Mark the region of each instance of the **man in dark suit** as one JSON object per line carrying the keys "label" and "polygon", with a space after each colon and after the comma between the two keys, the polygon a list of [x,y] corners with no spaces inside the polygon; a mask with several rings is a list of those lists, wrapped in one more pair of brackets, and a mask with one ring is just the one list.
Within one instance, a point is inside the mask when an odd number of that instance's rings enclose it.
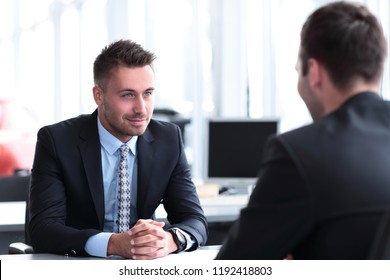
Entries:
{"label": "man in dark suit", "polygon": [[216,259],[282,259],[288,256],[297,259],[365,259],[370,257],[370,251],[382,217],[390,208],[390,103],[381,99],[378,94],[386,56],[387,45],[379,22],[365,7],[343,2],[334,2],[318,9],[308,18],[301,32],[301,41],[297,67],[298,77],[298,90],[314,120],[312,124],[274,137],[269,141],[259,174],[259,179],[247,205],[241,212],[240,217],[230,231]]}
{"label": "man in dark suit", "polygon": [[[39,131],[32,173],[32,182],[30,196],[30,228],[31,239],[35,252],[43,252],[76,255],[108,256],[113,255],[136,259],[151,259],[161,257],[173,252],[196,249],[206,241],[208,233],[206,220],[202,211],[184,151],[180,130],[177,126],[170,123],[152,120],[154,97],[154,74],[152,66],[155,56],[134,42],[119,40],[104,48],[94,63],[94,80],[93,95],[98,108],[93,114],[81,116],[44,127]],[[170,225],[153,220],[154,212],[161,202],[164,206]],[[126,153],[121,156],[121,147],[125,147]]]}

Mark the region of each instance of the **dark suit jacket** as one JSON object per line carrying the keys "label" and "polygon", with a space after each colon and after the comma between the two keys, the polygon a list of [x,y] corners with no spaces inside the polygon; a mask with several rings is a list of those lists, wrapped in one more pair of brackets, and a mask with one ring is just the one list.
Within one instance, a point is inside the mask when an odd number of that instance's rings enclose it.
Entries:
{"label": "dark suit jacket", "polygon": [[247,207],[242,209],[239,220],[232,228],[216,259],[281,259],[291,253],[295,259],[367,259],[375,234],[384,211],[390,208],[390,103],[382,100],[376,93],[363,93],[349,99],[341,108],[312,124],[272,138],[268,144],[256,187],[251,196]]}
{"label": "dark suit jacket", "polygon": [[[50,252],[54,253],[80,255],[86,254],[84,247],[88,238],[102,231],[104,220],[104,200],[100,145],[97,127],[97,110],[91,115],[84,115],[42,128],[38,133],[38,138],[32,172],[32,182],[30,196],[30,230],[32,244],[36,252]],[[152,218],[155,210],[162,201],[167,212],[169,221],[172,226],[176,226],[192,234],[200,245],[205,243],[208,233],[206,220],[199,202],[194,184],[191,180],[189,166],[185,157],[181,134],[178,127],[170,123],[152,120],[144,134],[138,138],[137,146],[138,150],[138,185],[137,210],[139,218],[147,219]]]}

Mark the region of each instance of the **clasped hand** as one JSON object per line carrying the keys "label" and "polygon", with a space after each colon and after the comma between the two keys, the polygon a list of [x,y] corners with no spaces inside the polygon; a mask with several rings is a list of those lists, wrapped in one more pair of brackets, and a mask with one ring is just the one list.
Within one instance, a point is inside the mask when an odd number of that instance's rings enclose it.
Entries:
{"label": "clasped hand", "polygon": [[150,219],[146,220],[140,219],[131,229],[125,232],[111,235],[107,250],[107,255],[117,255],[126,258],[138,259],[142,260],[153,259],[163,257],[176,250],[177,248],[172,236],[169,232],[164,231],[163,227],[166,223],[162,222],[158,222]]}

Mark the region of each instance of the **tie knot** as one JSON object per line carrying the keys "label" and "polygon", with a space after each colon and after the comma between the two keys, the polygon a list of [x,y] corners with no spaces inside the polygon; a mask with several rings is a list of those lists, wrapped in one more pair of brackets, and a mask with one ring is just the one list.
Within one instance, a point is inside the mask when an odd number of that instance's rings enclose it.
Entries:
{"label": "tie knot", "polygon": [[121,152],[121,157],[123,157],[127,156],[127,155],[129,151],[129,147],[127,145],[123,144],[122,144],[120,148]]}

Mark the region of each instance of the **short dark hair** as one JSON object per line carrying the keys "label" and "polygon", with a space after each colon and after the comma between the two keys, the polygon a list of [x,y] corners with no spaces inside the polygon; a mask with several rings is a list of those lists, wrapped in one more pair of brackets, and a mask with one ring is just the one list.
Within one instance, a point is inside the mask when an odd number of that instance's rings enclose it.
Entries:
{"label": "short dark hair", "polygon": [[340,1],[328,4],[318,9],[311,14],[303,26],[301,33],[300,59],[302,63],[302,71],[305,76],[308,71],[308,59],[313,58],[322,63],[329,74],[332,81],[338,88],[344,89],[349,87],[355,78],[361,77],[367,82],[379,82],[383,72],[384,63],[387,53],[387,45],[382,28],[376,17],[365,6],[354,3],[348,3]]}
{"label": "short dark hair", "polygon": [[108,79],[112,70],[119,66],[134,67],[141,67],[149,65],[153,68],[153,62],[156,58],[154,54],[146,50],[140,45],[130,40],[119,40],[112,43],[103,48],[101,52],[95,60],[93,67],[94,83],[104,90]]}

